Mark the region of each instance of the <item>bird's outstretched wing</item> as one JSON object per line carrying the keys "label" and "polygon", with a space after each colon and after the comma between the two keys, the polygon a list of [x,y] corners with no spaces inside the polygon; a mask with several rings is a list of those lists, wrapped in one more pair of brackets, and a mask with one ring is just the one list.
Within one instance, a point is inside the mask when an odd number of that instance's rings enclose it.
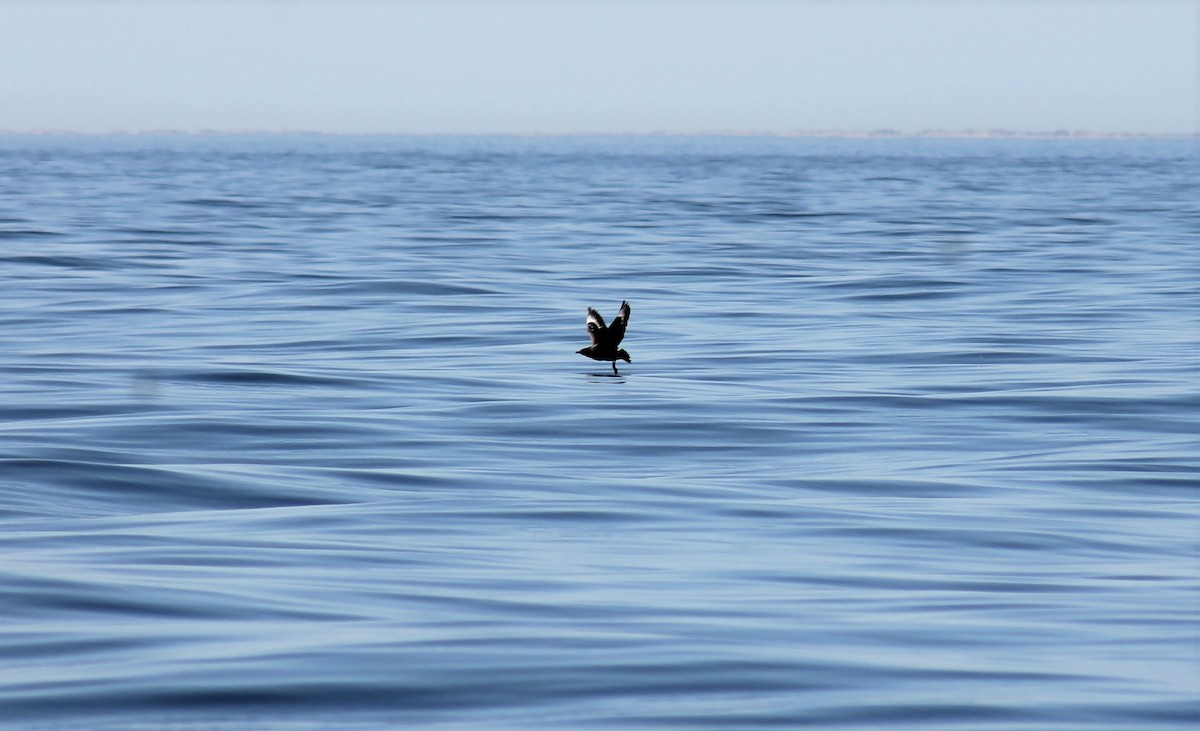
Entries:
{"label": "bird's outstretched wing", "polygon": [[608,334],[612,341],[613,346],[619,345],[623,338],[629,321],[631,310],[627,302],[623,301],[617,315],[608,329]]}
{"label": "bird's outstretched wing", "polygon": [[588,306],[587,311],[587,330],[593,346],[598,344],[605,336],[608,329],[601,315],[594,309]]}

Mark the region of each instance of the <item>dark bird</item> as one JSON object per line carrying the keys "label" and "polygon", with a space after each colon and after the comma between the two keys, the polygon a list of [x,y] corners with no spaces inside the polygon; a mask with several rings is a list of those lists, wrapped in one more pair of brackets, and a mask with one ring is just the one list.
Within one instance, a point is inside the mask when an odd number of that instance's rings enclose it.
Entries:
{"label": "dark bird", "polygon": [[587,328],[592,344],[576,352],[580,354],[598,361],[611,361],[614,373],[619,375],[616,364],[617,359],[632,363],[631,358],[625,350],[618,348],[625,334],[630,315],[630,308],[627,302],[623,301],[611,325],[606,325],[601,315],[590,306],[587,310]]}

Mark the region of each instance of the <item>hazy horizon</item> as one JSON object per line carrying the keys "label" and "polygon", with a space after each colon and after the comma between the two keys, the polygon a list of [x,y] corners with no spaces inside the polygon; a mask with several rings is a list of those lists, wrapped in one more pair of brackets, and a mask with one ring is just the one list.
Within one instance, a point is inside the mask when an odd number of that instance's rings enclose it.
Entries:
{"label": "hazy horizon", "polygon": [[1132,132],[1122,131],[1100,132],[1089,130],[1020,130],[1000,129],[978,130],[946,130],[934,129],[912,130],[881,129],[877,130],[714,130],[676,131],[664,130],[641,132],[609,131],[589,131],[427,132],[394,131],[350,132],[304,129],[141,129],[87,130],[53,129],[20,130],[0,129],[0,136],[216,136],[299,136],[360,137],[754,137],[939,138],[1112,139],[1183,139],[1200,137],[1200,132]]}

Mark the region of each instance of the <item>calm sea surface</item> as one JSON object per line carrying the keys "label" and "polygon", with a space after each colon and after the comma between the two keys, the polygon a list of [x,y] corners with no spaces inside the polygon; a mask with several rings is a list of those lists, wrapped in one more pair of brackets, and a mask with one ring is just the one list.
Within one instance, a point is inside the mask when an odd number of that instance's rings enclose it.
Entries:
{"label": "calm sea surface", "polygon": [[[21,730],[378,729],[1183,729],[1200,719],[1200,192],[1195,142],[645,138],[8,137],[0,142],[0,727]],[[633,306],[620,372],[580,356],[587,305],[611,319],[623,298]]]}

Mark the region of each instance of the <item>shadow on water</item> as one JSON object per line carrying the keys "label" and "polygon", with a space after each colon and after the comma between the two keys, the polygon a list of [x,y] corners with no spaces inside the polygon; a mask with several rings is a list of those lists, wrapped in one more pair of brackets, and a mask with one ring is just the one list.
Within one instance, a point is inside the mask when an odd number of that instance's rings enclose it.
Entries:
{"label": "shadow on water", "polygon": [[610,379],[620,381],[624,381],[627,377],[628,374],[624,373],[614,373],[611,371],[591,372],[586,375],[591,379]]}

